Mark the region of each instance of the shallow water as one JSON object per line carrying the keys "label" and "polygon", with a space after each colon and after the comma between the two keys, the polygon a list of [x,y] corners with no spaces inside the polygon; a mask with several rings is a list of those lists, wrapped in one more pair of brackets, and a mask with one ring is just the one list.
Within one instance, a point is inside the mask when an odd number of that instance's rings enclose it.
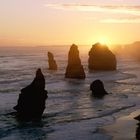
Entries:
{"label": "shallow water", "polygon": [[[1,74],[0,83],[0,139],[5,140],[14,140],[31,139],[54,140],[58,139],[73,140],[73,139],[80,140],[82,139],[86,140],[95,139],[101,139],[108,140],[112,138],[108,135],[98,133],[98,127],[114,122],[116,118],[123,115],[131,112],[136,109],[140,107],[140,70],[140,64],[135,59],[129,58],[123,58],[117,57],[118,63],[118,67],[117,71],[107,72],[94,72],[90,73],[87,68],[88,50],[81,47],[79,47],[80,54],[82,61],[86,74],[86,79],[84,80],[64,79],[65,70],[67,63],[67,54],[70,46],[47,46],[45,47],[12,47],[0,48],[0,76]],[[48,91],[48,95],[49,97],[46,102],[46,109],[45,109],[42,121],[37,123],[30,122],[21,124],[15,120],[14,116],[5,114],[15,111],[11,108],[17,103],[18,94],[20,93],[20,89],[28,85],[34,78],[36,69],[40,67],[45,75],[46,83],[46,88]],[[95,79],[99,79],[103,80],[106,89],[110,94],[101,100],[96,99],[92,97],[89,88],[90,83]],[[47,51],[51,51],[53,53],[58,65],[58,71],[48,71],[47,55]]]}

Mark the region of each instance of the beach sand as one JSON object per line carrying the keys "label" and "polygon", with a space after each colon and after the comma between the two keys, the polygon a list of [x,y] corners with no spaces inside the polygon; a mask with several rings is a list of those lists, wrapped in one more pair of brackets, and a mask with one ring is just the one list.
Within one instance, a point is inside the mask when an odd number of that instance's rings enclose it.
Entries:
{"label": "beach sand", "polygon": [[118,118],[114,124],[109,125],[105,126],[102,128],[100,130],[111,136],[112,136],[112,140],[136,140],[135,136],[136,132],[137,125],[138,121],[133,118],[137,116],[140,114],[140,110],[138,110],[133,112],[129,115]]}

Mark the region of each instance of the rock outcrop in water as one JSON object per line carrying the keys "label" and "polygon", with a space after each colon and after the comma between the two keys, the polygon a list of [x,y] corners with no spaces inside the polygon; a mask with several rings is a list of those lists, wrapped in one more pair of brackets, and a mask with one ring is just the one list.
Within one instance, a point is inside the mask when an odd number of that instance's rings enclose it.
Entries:
{"label": "rock outcrop in water", "polygon": [[108,94],[105,90],[104,87],[103,82],[100,80],[96,80],[92,82],[90,86],[90,90],[92,91],[93,96],[97,98],[101,98]]}
{"label": "rock outcrop in water", "polygon": [[21,90],[21,94],[19,94],[19,97],[17,105],[13,108],[17,111],[17,115],[16,115],[19,120],[37,120],[41,119],[43,112],[45,108],[45,102],[48,96],[47,95],[47,91],[45,89],[45,80],[40,68],[36,72],[36,76],[31,84]]}
{"label": "rock outcrop in water", "polygon": [[73,44],[70,49],[68,56],[68,64],[66,70],[65,77],[68,78],[84,79],[85,79],[85,74],[82,64],[81,66],[81,61],[79,57],[79,55],[78,46],[77,46],[74,44]]}
{"label": "rock outcrop in water", "polygon": [[55,59],[54,61],[54,57],[52,53],[50,52],[48,52],[48,58],[49,70],[57,70],[57,65]]}
{"label": "rock outcrop in water", "polygon": [[116,70],[116,67],[117,63],[115,55],[110,51],[106,45],[103,45],[99,43],[95,43],[97,44],[94,44],[89,52],[88,66],[89,70]]}
{"label": "rock outcrop in water", "polygon": [[140,140],[140,115],[134,118],[135,119],[139,121],[137,125],[136,132],[136,139],[139,140]]}

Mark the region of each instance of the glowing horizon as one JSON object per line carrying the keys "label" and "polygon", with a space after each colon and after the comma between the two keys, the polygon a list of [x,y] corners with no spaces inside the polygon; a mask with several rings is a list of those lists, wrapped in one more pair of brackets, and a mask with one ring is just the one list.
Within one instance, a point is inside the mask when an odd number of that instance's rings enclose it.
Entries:
{"label": "glowing horizon", "polygon": [[80,44],[92,44],[98,42],[104,42],[108,44],[126,44],[135,42],[140,40],[140,33],[139,29],[140,25],[140,1],[138,0],[130,1],[132,0],[121,0],[117,1],[113,0],[106,0],[105,2],[102,0],[94,0],[89,1],[83,0],[77,0],[76,2],[73,0],[63,1],[65,0],[54,0],[53,2],[49,0],[37,1],[39,0],[27,0],[23,1],[13,0],[12,1],[6,0],[0,0],[0,17],[1,21],[0,28],[1,31],[0,36],[0,46],[21,45],[21,46],[28,45],[56,45],[73,44],[71,43]]}

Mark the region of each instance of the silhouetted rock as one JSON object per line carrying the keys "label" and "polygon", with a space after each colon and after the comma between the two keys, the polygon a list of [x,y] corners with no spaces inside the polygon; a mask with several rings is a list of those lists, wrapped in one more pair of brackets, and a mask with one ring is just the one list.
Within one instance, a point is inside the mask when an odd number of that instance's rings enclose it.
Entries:
{"label": "silhouetted rock", "polygon": [[41,117],[45,108],[45,100],[46,100],[48,96],[47,95],[47,91],[45,89],[45,80],[40,68],[36,72],[36,76],[31,84],[21,90],[21,94],[19,94],[19,97],[17,105],[13,108],[17,111],[17,118],[20,120],[37,120],[41,119]]}
{"label": "silhouetted rock", "polygon": [[74,78],[81,79],[85,79],[85,74],[82,64],[81,66],[81,61],[79,57],[79,53],[78,48],[75,44],[73,44],[70,49],[68,56],[68,64],[66,70],[65,77],[68,78]]}
{"label": "silhouetted rock", "polygon": [[139,140],[140,140],[140,123],[137,124],[138,127],[136,129],[136,139]]}
{"label": "silhouetted rock", "polygon": [[135,119],[139,121],[140,121],[140,115],[139,115],[134,118]]}
{"label": "silhouetted rock", "polygon": [[104,87],[103,82],[100,80],[96,80],[92,82],[90,86],[90,90],[91,90],[94,97],[101,98],[108,94],[105,90]]}
{"label": "silhouetted rock", "polygon": [[97,44],[94,44],[89,52],[88,66],[89,70],[116,70],[116,67],[117,63],[115,55],[110,51],[106,45],[102,45],[99,43],[95,43]]}
{"label": "silhouetted rock", "polygon": [[54,61],[54,57],[52,53],[50,52],[48,52],[48,58],[49,70],[57,70],[57,65],[55,59]]}
{"label": "silhouetted rock", "polygon": [[135,119],[139,121],[139,123],[137,125],[138,127],[136,129],[136,139],[139,140],[140,140],[140,119],[140,115],[134,118]]}

